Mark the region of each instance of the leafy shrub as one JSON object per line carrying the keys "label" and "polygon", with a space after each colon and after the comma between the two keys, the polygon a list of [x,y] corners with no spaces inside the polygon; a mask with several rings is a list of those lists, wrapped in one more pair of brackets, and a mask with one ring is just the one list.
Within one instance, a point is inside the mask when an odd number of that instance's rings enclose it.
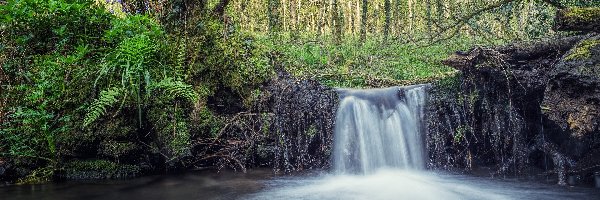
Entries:
{"label": "leafy shrub", "polygon": [[59,163],[59,142],[67,135],[73,134],[77,128],[78,107],[89,95],[90,90],[88,77],[89,69],[107,45],[101,39],[113,16],[90,1],[80,0],[67,1],[63,0],[21,0],[19,1],[10,1],[0,5],[0,31],[2,35],[0,42],[4,45],[0,52],[3,58],[0,62],[3,71],[11,83],[2,89],[1,97],[9,100],[4,111],[8,116],[0,126],[0,149],[3,157],[7,158],[17,166],[31,171],[31,176],[22,181],[48,180]]}

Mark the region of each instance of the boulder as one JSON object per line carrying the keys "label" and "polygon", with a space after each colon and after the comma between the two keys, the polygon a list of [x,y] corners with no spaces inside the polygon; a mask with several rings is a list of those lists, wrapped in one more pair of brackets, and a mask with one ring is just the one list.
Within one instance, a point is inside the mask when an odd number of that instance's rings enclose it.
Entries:
{"label": "boulder", "polygon": [[595,148],[600,148],[600,35],[592,35],[589,38],[582,40],[559,60],[553,69],[549,74],[549,80],[545,92],[542,108],[548,133],[552,140],[560,146],[562,152],[573,158],[578,159],[584,157],[588,154]]}

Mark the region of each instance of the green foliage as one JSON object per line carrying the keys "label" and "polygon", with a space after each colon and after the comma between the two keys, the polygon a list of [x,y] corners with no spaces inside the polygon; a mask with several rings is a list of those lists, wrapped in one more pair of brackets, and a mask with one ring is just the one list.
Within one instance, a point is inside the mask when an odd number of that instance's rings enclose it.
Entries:
{"label": "green foliage", "polygon": [[189,119],[185,116],[188,114],[184,112],[182,105],[176,103],[174,106],[167,106],[162,103],[156,103],[154,107],[149,110],[148,119],[155,129],[157,138],[156,144],[160,154],[165,158],[167,163],[176,161],[190,154],[191,135],[189,131]]}
{"label": "green foliage", "polygon": [[[185,83],[181,81],[176,81],[171,78],[165,78],[159,82],[152,84],[151,89],[156,90],[162,91],[166,96],[173,98],[181,98],[193,103],[199,100],[200,96],[193,90],[192,86]],[[204,91],[202,96],[206,95]]]}
{"label": "green foliage", "polygon": [[0,144],[0,149],[7,149],[6,153],[2,152],[3,156],[7,156],[19,158],[19,163],[25,164],[29,164],[40,159],[47,162],[54,162],[56,150],[55,137],[58,131],[62,129],[53,129],[53,122],[54,115],[43,110],[39,110],[23,108],[18,107],[10,114],[6,124],[3,124],[4,129],[0,129],[0,134],[2,141]]}
{"label": "green foliage", "polygon": [[193,114],[191,120],[192,122],[202,134],[196,136],[206,138],[216,138],[223,127],[225,122],[222,118],[207,108],[203,107],[195,111],[196,113]]}
{"label": "green foliage", "polygon": [[39,168],[34,170],[28,175],[26,177],[22,178],[17,181],[17,184],[40,184],[45,183],[51,181],[54,175],[54,173],[55,169],[51,167],[42,167],[44,168]]}
{"label": "green foliage", "polygon": [[[122,19],[114,19],[113,26],[105,35],[105,39],[112,43],[118,43],[117,48],[111,52],[109,52],[102,62],[102,67],[94,85],[99,84],[109,88],[120,87],[124,97],[123,102],[126,106],[133,104],[137,107],[139,125],[142,126],[142,116],[143,110],[151,92],[150,88],[152,77],[157,77],[163,66],[159,61],[164,50],[161,46],[163,41],[161,41],[165,36],[156,23],[145,16],[135,16]],[[90,112],[87,115],[92,117],[86,119],[85,124],[88,125],[99,117],[103,113],[95,112]],[[90,111],[98,111],[102,109],[92,107]],[[103,103],[102,99],[97,99],[96,102]],[[101,92],[100,98],[104,98]],[[101,84],[97,82],[104,80]],[[104,92],[108,95],[111,92]],[[117,90],[112,89],[113,92]]]}
{"label": "green foliage", "polygon": [[282,53],[284,65],[286,70],[299,77],[319,79],[324,84],[334,87],[380,87],[430,82],[453,74],[455,70],[447,66],[442,65],[441,61],[456,50],[469,48],[474,45],[500,44],[504,41],[489,41],[481,39],[457,38],[443,42],[439,44],[429,45],[397,42],[391,41],[386,44],[374,38],[369,39],[362,44],[355,38],[347,38],[343,44],[336,45],[326,40],[319,42],[310,41],[310,38],[293,41],[285,39],[277,43],[269,38],[262,38],[261,41],[274,50]]}
{"label": "green foliage", "polygon": [[577,45],[565,58],[565,60],[583,59],[588,58],[592,55],[591,54],[590,50],[595,47],[595,46],[600,45],[600,40],[596,39],[589,39],[583,41],[578,44]]}
{"label": "green foliage", "polygon": [[25,55],[44,54],[52,52],[63,52],[71,50],[75,47],[85,44],[90,44],[101,45],[100,39],[104,31],[109,25],[111,15],[103,9],[95,5],[92,1],[78,0],[73,1],[53,0],[11,0],[4,5],[0,5],[0,23],[4,33],[3,38],[3,43],[11,45],[11,50],[18,54]]}
{"label": "green foliage", "polygon": [[4,48],[0,51],[1,55],[0,65],[2,70],[9,79],[9,85],[3,85],[1,97],[9,99],[6,110],[8,115],[0,126],[0,142],[1,156],[27,171],[31,171],[30,175],[20,182],[31,183],[50,179],[54,171],[58,166],[60,148],[58,144],[68,135],[72,134],[80,125],[78,106],[86,100],[90,89],[88,78],[90,64],[95,62],[106,44],[100,40],[113,15],[87,1],[35,0],[22,0],[20,1],[8,1],[0,6],[0,31],[2,35],[0,42]]}
{"label": "green foliage", "polygon": [[145,15],[131,15],[126,17],[113,20],[111,21],[112,26],[110,30],[106,31],[104,35],[104,40],[110,43],[118,43],[125,40],[129,38],[135,37],[139,35],[144,35],[148,37],[153,40],[164,39],[164,32],[159,24],[153,19]]}
{"label": "green foliage", "polygon": [[465,135],[468,129],[467,126],[462,125],[458,127],[457,127],[455,131],[453,141],[456,143],[460,143],[466,137]]}
{"label": "green foliage", "polygon": [[99,118],[107,113],[107,109],[113,105],[118,102],[118,98],[124,94],[121,88],[112,87],[108,89],[101,92],[99,96],[90,106],[87,111],[86,116],[83,123],[84,126],[88,126]]}
{"label": "green foliage", "polygon": [[[189,10],[169,11],[160,14],[136,15],[118,13],[119,17],[112,15],[99,3],[89,0],[12,0],[0,5],[0,45],[0,60],[2,80],[9,79],[8,86],[3,85],[1,96],[8,99],[8,105],[2,105],[2,113],[8,113],[0,123],[0,156],[32,174],[22,182],[31,183],[50,179],[57,170],[64,168],[70,177],[119,177],[121,167],[114,162],[139,151],[148,154],[163,155],[166,160],[175,162],[190,154],[192,136],[215,137],[222,127],[222,117],[205,108],[207,97],[214,94],[217,89],[228,88],[244,98],[238,101],[252,102],[257,88],[274,74],[269,54],[271,49],[259,42],[249,34],[238,31],[237,27],[205,13],[201,5]],[[95,159],[99,157],[112,160],[75,162],[64,165],[64,158]],[[167,15],[173,17],[175,23],[164,23]],[[180,6],[183,1],[165,3]],[[162,19],[161,24],[152,15]]]}

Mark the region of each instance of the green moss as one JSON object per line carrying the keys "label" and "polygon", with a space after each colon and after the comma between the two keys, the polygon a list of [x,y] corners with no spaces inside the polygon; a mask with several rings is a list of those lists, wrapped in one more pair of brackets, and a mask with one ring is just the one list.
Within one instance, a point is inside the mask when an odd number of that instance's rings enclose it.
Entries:
{"label": "green moss", "polygon": [[571,8],[564,11],[564,15],[569,22],[577,23],[578,22],[587,21],[596,19],[600,18],[600,7],[587,7],[585,8],[577,7],[575,8]]}
{"label": "green moss", "polygon": [[62,176],[67,179],[77,180],[86,179],[113,179],[130,178],[138,176],[142,170],[138,166],[122,164],[117,163],[105,160],[91,160],[89,161],[74,161],[69,163],[65,165]]}
{"label": "green moss", "polygon": [[261,114],[262,120],[262,124],[261,128],[263,135],[263,136],[267,137],[269,134],[270,126],[271,126],[270,122],[270,118],[268,113],[263,113]]}
{"label": "green moss", "polygon": [[306,132],[306,135],[312,138],[313,137],[317,134],[317,129],[315,125],[313,124],[312,126],[311,124]]}
{"label": "green moss", "polygon": [[[452,76],[445,77],[435,82],[434,83],[434,87],[437,88],[445,94],[447,95],[454,94],[458,94],[460,93],[461,75],[462,74],[458,73]],[[460,99],[462,98],[457,98]]]}
{"label": "green moss", "polygon": [[600,39],[588,39],[590,40],[585,40],[578,44],[575,48],[571,50],[571,53],[564,60],[582,59],[588,58],[592,55],[591,54],[590,50],[596,46],[600,44]]}
{"label": "green moss", "polygon": [[466,131],[467,133],[468,127],[465,125],[460,125],[460,126],[456,128],[453,140],[455,143],[459,143],[464,139],[466,139],[465,136]]}
{"label": "green moss", "polygon": [[37,184],[46,183],[52,181],[53,176],[55,171],[53,167],[49,166],[47,167],[39,168],[35,170],[33,170],[30,174],[25,177],[18,180],[16,184]]}

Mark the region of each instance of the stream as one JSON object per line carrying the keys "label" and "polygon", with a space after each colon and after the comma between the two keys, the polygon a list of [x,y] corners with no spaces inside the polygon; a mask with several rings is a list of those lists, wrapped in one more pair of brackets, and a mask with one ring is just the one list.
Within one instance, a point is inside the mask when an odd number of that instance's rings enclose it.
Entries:
{"label": "stream", "polygon": [[106,200],[129,199],[160,200],[248,199],[252,200],[273,199],[319,199],[323,200],[336,199],[361,199],[384,200],[390,199],[455,200],[470,200],[489,199],[493,200],[516,199],[558,199],[600,199],[600,189],[583,187],[563,187],[556,185],[554,181],[545,183],[539,180],[505,179],[496,179],[426,170],[425,144],[421,123],[424,115],[423,106],[426,102],[426,85],[367,90],[340,89],[340,103],[337,113],[331,172],[319,171],[310,171],[292,175],[277,176],[269,169],[253,169],[245,173],[226,171],[219,172],[205,171],[176,175],[151,176],[128,180],[97,181],[91,182],[67,182],[42,185],[29,185],[0,187],[1,200],[61,200],[65,199],[86,200]]}
{"label": "stream", "polygon": [[73,181],[40,185],[28,185],[0,187],[0,200],[109,200],[132,199],[155,200],[198,200],[221,199],[249,199],[253,200],[268,199],[373,199],[444,199],[448,200],[457,199],[565,199],[593,200],[600,198],[600,189],[584,187],[565,187],[557,186],[553,182],[543,183],[536,181],[527,181],[512,179],[496,179],[443,173],[439,172],[419,172],[389,169],[383,169],[370,175],[333,175],[322,172],[315,172],[286,176],[275,176],[270,169],[254,169],[245,173],[226,171],[219,173],[212,171],[194,172],[177,175],[171,175],[151,176],[128,180],[84,181]]}

